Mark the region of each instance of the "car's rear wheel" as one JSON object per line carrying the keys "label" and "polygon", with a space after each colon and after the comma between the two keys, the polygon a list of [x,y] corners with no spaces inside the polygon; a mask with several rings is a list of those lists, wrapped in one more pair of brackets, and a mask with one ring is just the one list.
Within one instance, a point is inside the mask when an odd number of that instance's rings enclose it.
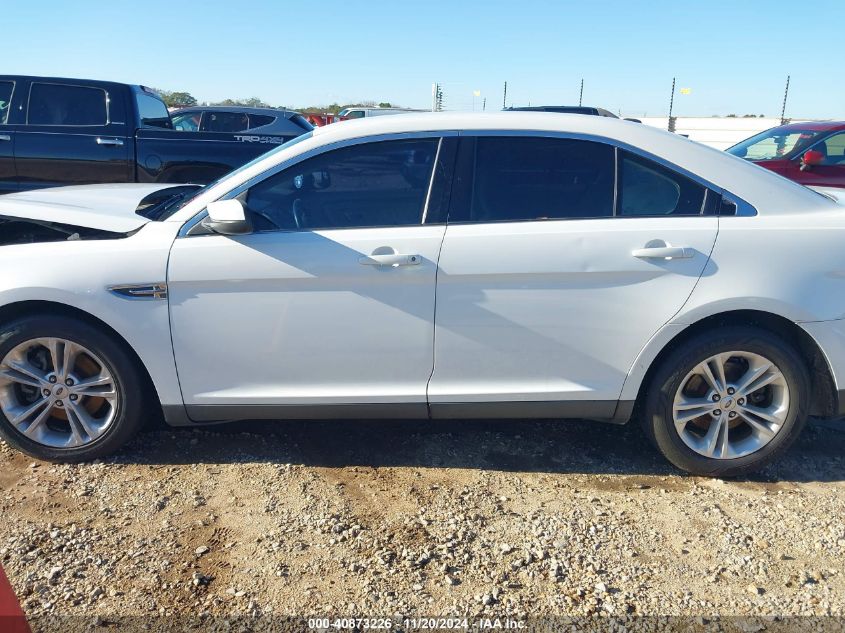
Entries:
{"label": "car's rear wheel", "polygon": [[84,461],[104,456],[118,449],[129,440],[140,427],[143,419],[143,386],[137,366],[118,341],[84,322],[64,317],[33,317],[0,327],[0,434],[9,444],[36,458],[52,461]]}
{"label": "car's rear wheel", "polygon": [[695,474],[710,476],[735,476],[758,470],[781,454],[797,437],[806,421],[810,388],[808,371],[800,355],[789,345],[769,332],[747,327],[730,327],[700,335],[685,342],[667,357],[657,369],[645,395],[644,425],[647,433],[667,459],[680,468]]}

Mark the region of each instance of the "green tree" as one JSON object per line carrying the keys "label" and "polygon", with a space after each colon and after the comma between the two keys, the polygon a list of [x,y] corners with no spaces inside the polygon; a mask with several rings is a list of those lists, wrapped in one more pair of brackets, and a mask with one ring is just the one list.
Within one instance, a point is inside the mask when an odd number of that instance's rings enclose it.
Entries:
{"label": "green tree", "polygon": [[213,103],[210,105],[229,106],[237,106],[269,108],[270,105],[257,97],[252,97],[245,99],[226,99],[222,101]]}
{"label": "green tree", "polygon": [[154,89],[156,91],[168,107],[181,107],[197,105],[197,99],[187,92],[183,91],[170,91],[158,89]]}

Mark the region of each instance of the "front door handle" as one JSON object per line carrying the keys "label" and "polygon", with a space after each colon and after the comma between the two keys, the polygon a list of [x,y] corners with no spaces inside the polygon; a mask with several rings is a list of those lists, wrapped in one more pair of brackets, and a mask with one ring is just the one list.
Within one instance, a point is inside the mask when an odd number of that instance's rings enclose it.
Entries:
{"label": "front door handle", "polygon": [[104,146],[112,146],[119,147],[124,145],[124,141],[119,138],[107,138],[97,137],[95,142],[99,145]]}
{"label": "front door handle", "polygon": [[0,134],[0,141],[11,141],[11,135],[7,134]]}
{"label": "front door handle", "polygon": [[695,250],[688,247],[673,246],[661,241],[657,244],[649,243],[643,248],[633,250],[632,255],[637,258],[644,259],[662,259],[666,260],[673,259],[686,259],[691,258],[695,255]]}
{"label": "front door handle", "polygon": [[375,250],[372,254],[359,258],[359,264],[384,267],[393,267],[419,265],[422,259],[420,255],[412,254],[401,254],[390,248],[380,248]]}

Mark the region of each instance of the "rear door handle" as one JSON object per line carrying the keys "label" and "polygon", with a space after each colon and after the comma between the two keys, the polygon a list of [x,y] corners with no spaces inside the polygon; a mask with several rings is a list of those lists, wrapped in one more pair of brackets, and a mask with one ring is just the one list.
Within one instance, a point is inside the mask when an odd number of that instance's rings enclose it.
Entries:
{"label": "rear door handle", "polygon": [[0,134],[0,141],[11,141],[11,135],[5,134]]}
{"label": "rear door handle", "polygon": [[692,258],[695,252],[694,249],[687,247],[675,247],[667,245],[665,246],[658,246],[648,247],[632,250],[632,256],[642,259],[683,259]]}
{"label": "rear door handle", "polygon": [[113,146],[118,147],[124,145],[124,140],[117,138],[107,138],[97,137],[95,142],[99,145],[104,146]]}
{"label": "rear door handle", "polygon": [[386,267],[393,267],[419,265],[422,258],[418,255],[414,254],[410,255],[393,252],[391,253],[375,253],[359,258],[359,263],[363,265],[368,265]]}

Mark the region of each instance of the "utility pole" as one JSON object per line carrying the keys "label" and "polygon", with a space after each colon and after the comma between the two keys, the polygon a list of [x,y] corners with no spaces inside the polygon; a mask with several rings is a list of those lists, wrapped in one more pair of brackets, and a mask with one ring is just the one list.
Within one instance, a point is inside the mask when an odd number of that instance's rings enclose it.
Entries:
{"label": "utility pole", "polygon": [[443,92],[441,84],[435,82],[432,86],[432,103],[431,112],[438,112],[442,111],[443,107]]}
{"label": "utility pole", "polygon": [[790,81],[790,76],[788,75],[786,80],[786,84],[783,101],[782,107],[781,120],[781,125],[786,125],[787,121],[785,117],[785,111]]}
{"label": "utility pole", "polygon": [[668,131],[673,132],[675,131],[675,126],[672,114],[673,112],[673,104],[675,88],[676,80],[673,76],[672,84],[670,100],[669,112]]}
{"label": "utility pole", "polygon": [[503,99],[503,109],[506,108],[507,88],[507,81],[504,82]]}
{"label": "utility pole", "polygon": [[579,99],[579,107],[582,106],[583,94],[584,84],[584,80],[582,77],[581,81]]}
{"label": "utility pole", "polygon": [[482,111],[486,111],[486,96],[485,98],[484,96],[483,101]]}

